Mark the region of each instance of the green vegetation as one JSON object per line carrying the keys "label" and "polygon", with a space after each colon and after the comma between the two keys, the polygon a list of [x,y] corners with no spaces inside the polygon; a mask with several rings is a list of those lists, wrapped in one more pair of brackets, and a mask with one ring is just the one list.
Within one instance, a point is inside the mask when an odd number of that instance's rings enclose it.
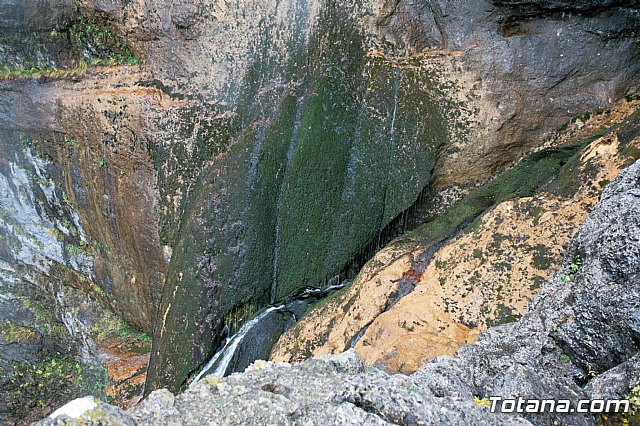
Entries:
{"label": "green vegetation", "polygon": [[109,310],[105,310],[103,315],[94,325],[91,330],[92,333],[98,342],[102,342],[110,338],[118,337],[133,340],[138,342],[141,344],[150,344],[151,340],[150,336],[143,332],[138,331],[132,328],[131,326],[118,316]]}
{"label": "green vegetation", "polygon": [[64,336],[68,333],[64,325],[57,320],[53,311],[52,308],[47,307],[44,303],[39,300],[29,299],[24,299],[22,303],[22,307],[31,311],[35,316],[35,325],[37,329],[42,331],[47,334],[51,335]]}
{"label": "green vegetation", "polygon": [[0,80],[7,80],[21,78],[33,78],[37,79],[45,77],[46,78],[59,79],[77,77],[84,75],[89,65],[88,65],[86,61],[82,61],[77,65],[71,68],[59,69],[55,67],[38,66],[34,66],[18,68],[7,67],[7,66],[0,67]]}
{"label": "green vegetation", "polygon": [[75,207],[75,205],[73,201],[68,195],[66,192],[63,192],[63,201],[65,205],[72,209],[76,208]]}
{"label": "green vegetation", "polygon": [[66,135],[65,134],[64,141],[65,144],[68,148],[68,157],[72,159],[74,152],[78,149],[79,149],[80,145],[78,141]]}
{"label": "green vegetation", "polygon": [[22,225],[21,225],[17,223],[15,225],[14,223],[13,229],[14,233],[19,236],[25,236],[26,234],[26,232]]}
{"label": "green vegetation", "polygon": [[139,60],[125,43],[116,41],[117,39],[113,33],[108,23],[99,21],[95,19],[82,18],[69,27],[69,32],[72,38],[87,51],[98,57],[97,60],[113,64],[120,64],[139,65]]}
{"label": "green vegetation", "polygon": [[68,33],[72,45],[71,48],[77,60],[67,66],[61,67],[52,66],[44,63],[37,63],[29,62],[19,67],[0,65],[0,81],[19,78],[49,78],[53,79],[76,78],[83,76],[89,68],[100,66],[131,65],[139,65],[140,61],[127,44],[114,35],[108,23],[83,17],[70,24],[67,29],[60,29],[57,34]]}
{"label": "green vegetation", "polygon": [[374,369],[374,367],[372,365],[366,364],[362,367],[362,372],[365,373],[369,373],[373,371]]}
{"label": "green vegetation", "polygon": [[90,67],[123,65],[115,59],[96,59],[89,61],[83,59],[72,67],[62,68],[43,66],[35,66],[16,68],[4,66],[0,68],[0,81],[22,78],[31,78],[35,79],[44,78],[56,79],[73,78],[78,78],[85,75]]}
{"label": "green vegetation", "polygon": [[[465,223],[470,221],[485,210],[507,199],[531,196],[560,173],[563,167],[572,156],[581,149],[583,145],[568,145],[562,147],[546,149],[528,156],[511,168],[499,175],[487,184],[471,192],[464,199],[433,219],[401,237],[400,239],[415,239],[425,241],[438,241],[448,236]],[[499,244],[503,236],[496,234],[493,239]],[[538,260],[544,265],[544,261],[539,256]]]}
{"label": "green vegetation", "polygon": [[6,342],[21,342],[31,340],[37,336],[37,332],[33,328],[21,326],[9,320],[5,320],[5,322],[0,324],[0,338]]}
{"label": "green vegetation", "polygon": [[92,289],[94,293],[103,298],[105,298],[107,297],[107,293],[105,291],[92,281],[91,282],[91,289]]}
{"label": "green vegetation", "polygon": [[48,229],[49,234],[51,234],[56,240],[60,242],[64,242],[65,240],[65,235],[62,231],[57,228],[53,227],[53,228]]}
{"label": "green vegetation", "polygon": [[68,244],[70,245],[66,245],[67,252],[68,252],[70,256],[74,257],[78,257],[80,254],[84,253],[84,250],[80,247],[76,245],[72,244]]}
{"label": "green vegetation", "polygon": [[569,270],[568,273],[564,273],[560,275],[561,280],[564,282],[569,282],[575,275],[578,271],[579,269],[582,265],[582,261],[580,256],[575,256],[577,257],[573,260],[569,266]]}
{"label": "green vegetation", "polygon": [[636,426],[640,425],[640,385],[632,389],[627,397],[630,403],[630,408],[627,420],[630,425]]}
{"label": "green vegetation", "polygon": [[46,414],[45,411],[81,396],[92,394],[99,398],[106,398],[105,388],[107,381],[106,368],[99,366],[87,366],[66,357],[56,356],[58,357],[49,357],[33,363],[26,362],[13,364],[11,377],[5,389],[10,397],[8,407],[11,414],[16,418],[27,422],[36,420]]}

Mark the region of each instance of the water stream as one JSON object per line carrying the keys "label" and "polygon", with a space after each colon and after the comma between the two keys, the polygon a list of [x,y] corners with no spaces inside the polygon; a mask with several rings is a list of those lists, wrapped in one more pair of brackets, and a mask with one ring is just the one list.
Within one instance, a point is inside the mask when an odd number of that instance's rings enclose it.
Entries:
{"label": "water stream", "polygon": [[[193,380],[189,386],[190,388],[196,384],[205,374],[209,373],[217,377],[223,377],[227,374],[227,370],[232,359],[239,345],[250,330],[266,317],[272,312],[277,311],[285,307],[285,305],[281,305],[276,307],[271,307],[267,309],[253,319],[242,326],[238,332],[228,339],[223,347],[214,355]],[[210,371],[215,366],[215,370]]]}
{"label": "water stream", "polygon": [[[223,377],[235,371],[230,367],[235,358],[244,346],[260,344],[255,340],[256,334],[251,332],[262,324],[259,324],[267,319],[276,313],[287,311],[291,313],[291,318],[286,329],[295,323],[299,318],[307,306],[337,290],[349,284],[352,280],[345,280],[337,284],[331,285],[322,289],[307,289],[300,293],[297,298],[293,299],[285,304],[269,307],[254,318],[243,325],[234,335],[227,339],[223,347],[217,352],[212,357],[194,378],[189,385],[191,389],[204,375],[213,375],[216,377]],[[250,341],[245,342],[248,338]]]}

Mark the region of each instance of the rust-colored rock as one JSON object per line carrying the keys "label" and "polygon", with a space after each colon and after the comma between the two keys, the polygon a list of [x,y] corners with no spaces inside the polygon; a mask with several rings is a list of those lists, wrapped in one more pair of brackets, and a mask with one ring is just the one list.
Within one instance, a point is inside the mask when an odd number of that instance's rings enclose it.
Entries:
{"label": "rust-colored rock", "polygon": [[111,398],[114,404],[124,408],[128,408],[138,403],[142,397],[143,390],[149,359],[150,342],[146,344],[136,340],[119,337],[112,337],[101,343],[100,355],[107,368],[108,380],[106,391]]}
{"label": "rust-colored rock", "polygon": [[282,336],[272,355],[272,359],[277,362],[286,361],[299,361],[308,357],[341,352],[347,348],[354,337],[353,330],[361,330],[367,326],[386,309],[388,301],[397,290],[397,285],[412,265],[415,245],[409,245],[388,247],[377,254],[374,260],[367,263],[351,286],[320,302],[306,318],[309,318],[296,324],[293,329]]}

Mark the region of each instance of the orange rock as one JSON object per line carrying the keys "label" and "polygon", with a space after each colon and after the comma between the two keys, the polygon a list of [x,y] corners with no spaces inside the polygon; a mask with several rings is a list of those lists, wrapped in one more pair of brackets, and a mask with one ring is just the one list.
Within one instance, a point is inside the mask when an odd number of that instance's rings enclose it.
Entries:
{"label": "orange rock", "polygon": [[124,408],[128,408],[138,403],[141,399],[145,380],[147,367],[149,360],[149,348],[140,346],[139,342],[120,337],[113,337],[101,342],[101,355],[107,368],[108,379],[107,394],[113,399],[113,403]]}

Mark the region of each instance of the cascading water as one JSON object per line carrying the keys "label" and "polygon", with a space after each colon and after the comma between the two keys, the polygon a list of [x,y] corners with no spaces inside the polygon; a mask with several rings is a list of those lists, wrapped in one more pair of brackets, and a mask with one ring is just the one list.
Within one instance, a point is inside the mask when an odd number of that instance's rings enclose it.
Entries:
{"label": "cascading water", "polygon": [[285,307],[285,305],[281,305],[276,307],[270,307],[253,319],[245,324],[241,328],[235,335],[227,339],[226,344],[214,355],[193,380],[189,386],[190,387],[194,386],[197,382],[215,366],[215,369],[210,373],[217,377],[224,377],[231,361],[239,345],[250,330],[260,322],[264,318],[272,312],[277,311]]}
{"label": "cascading water", "polygon": [[[319,299],[325,297],[332,292],[345,286],[351,282],[350,280],[345,280],[337,284],[331,285],[322,289],[307,289],[300,293],[298,298],[294,299],[286,304],[270,307],[248,322],[243,325],[238,332],[228,339],[223,347],[217,352],[213,356],[195,377],[188,387],[193,387],[204,375],[210,374],[220,378],[234,371],[229,371],[230,366],[240,347],[245,343],[244,340],[250,336],[251,331],[270,316],[277,312],[287,310],[293,312],[297,311],[294,305],[302,303],[305,307]],[[291,325],[298,319],[294,313]]]}

